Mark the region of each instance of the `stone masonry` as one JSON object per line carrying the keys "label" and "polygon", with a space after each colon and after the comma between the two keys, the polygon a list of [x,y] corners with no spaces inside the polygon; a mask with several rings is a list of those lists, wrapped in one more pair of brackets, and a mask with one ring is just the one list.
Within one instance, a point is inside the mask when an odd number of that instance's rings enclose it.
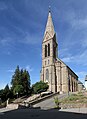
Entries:
{"label": "stone masonry", "polygon": [[58,58],[58,44],[56,38],[56,34],[54,28],[54,26],[52,20],[51,11],[49,11],[48,16],[48,18],[45,31],[42,43],[42,68],[40,76],[40,80],[48,83],[49,87],[49,91],[51,91],[55,93],[56,92],[74,92],[78,90],[78,77],[65,63]]}

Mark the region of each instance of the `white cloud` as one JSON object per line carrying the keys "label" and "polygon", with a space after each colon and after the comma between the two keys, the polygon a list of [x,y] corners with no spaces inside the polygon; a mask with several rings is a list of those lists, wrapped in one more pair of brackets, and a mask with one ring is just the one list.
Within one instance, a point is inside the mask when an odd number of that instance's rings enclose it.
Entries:
{"label": "white cloud", "polygon": [[7,84],[3,82],[0,82],[0,89],[4,89]]}
{"label": "white cloud", "polygon": [[64,33],[68,33],[63,35],[66,35],[61,38],[64,39],[61,45],[62,46],[62,50],[59,51],[59,54],[62,60],[66,63],[70,63],[79,64],[81,66],[87,66],[87,48],[86,50],[87,46],[87,16],[85,15],[78,14],[78,12],[73,10],[73,9],[70,10],[66,12],[63,13],[65,13],[64,18],[64,22],[66,22],[69,26],[67,30],[66,28],[67,32]]}
{"label": "white cloud", "polygon": [[84,13],[84,11],[80,11],[82,12],[80,14],[79,11],[74,9],[71,9],[66,12],[62,12],[65,13],[63,15],[64,19],[63,20],[72,26],[73,29],[75,30],[87,28],[87,17]]}
{"label": "white cloud", "polygon": [[61,57],[65,57],[65,56],[69,57],[70,55],[70,54],[68,50],[70,49],[66,48],[61,48],[63,49],[58,50],[58,55]]}
{"label": "white cloud", "polygon": [[14,73],[14,70],[13,69],[9,69],[8,71],[7,69],[7,72],[12,73]]}
{"label": "white cloud", "polygon": [[8,46],[12,44],[13,43],[13,39],[10,37],[6,37],[2,39],[0,37],[0,44],[3,46]]}
{"label": "white cloud", "polygon": [[[20,69],[25,69],[30,72],[34,71],[33,70],[33,69],[30,65],[28,65],[26,66],[24,67],[26,68],[20,67]],[[8,69],[7,72],[10,73],[14,73],[15,69]]]}
{"label": "white cloud", "polygon": [[25,67],[27,71],[28,70],[30,72],[34,71],[33,70],[33,68],[30,68],[32,67],[28,65]]}
{"label": "white cloud", "polygon": [[62,17],[63,21],[62,21],[65,26],[66,23],[68,27],[66,27],[66,31],[63,31],[65,32],[60,35],[64,35],[62,37],[63,40],[64,38],[62,45],[63,43],[62,48],[65,49],[67,48],[65,47],[70,47],[68,48],[76,46],[77,44],[82,47],[87,47],[87,14],[84,14],[82,10],[80,14],[79,11],[72,9],[71,9],[66,12],[63,11],[63,19]]}
{"label": "white cloud", "polygon": [[85,77],[87,74],[87,72],[85,71],[80,71],[75,73],[80,77],[79,79],[84,85],[85,81]]}
{"label": "white cloud", "polygon": [[85,50],[80,56],[79,55],[77,60],[79,60],[79,61],[82,65],[87,66],[87,50]]}
{"label": "white cloud", "polygon": [[80,72],[76,72],[80,77],[84,77],[85,80],[85,76],[87,75],[87,72],[85,71],[78,71]]}
{"label": "white cloud", "polygon": [[74,57],[65,57],[61,59],[63,60],[61,61],[68,62],[72,62],[73,58]]}
{"label": "white cloud", "polygon": [[[35,34],[29,34],[29,33],[25,32],[24,38],[18,42],[24,43],[23,44],[37,44],[39,41],[40,38],[39,37],[38,33],[36,36]],[[38,35],[38,36],[37,35]]]}
{"label": "white cloud", "polygon": [[87,66],[87,50],[84,51],[80,54],[75,55],[71,56],[63,57],[62,60],[67,63],[71,63],[78,64],[85,66]]}
{"label": "white cloud", "polygon": [[2,40],[0,37],[0,48],[2,48],[3,49],[1,53],[4,53],[2,54],[10,56],[11,55],[13,50],[14,50],[15,46],[14,43],[15,45],[15,40],[13,38],[4,36],[4,38]]}
{"label": "white cloud", "polygon": [[[81,19],[83,18],[80,19],[79,17],[78,19],[74,18],[70,21],[70,23],[72,27],[72,28],[77,29],[75,30],[87,28],[87,17],[85,18]],[[76,15],[77,15],[77,14],[76,13]]]}

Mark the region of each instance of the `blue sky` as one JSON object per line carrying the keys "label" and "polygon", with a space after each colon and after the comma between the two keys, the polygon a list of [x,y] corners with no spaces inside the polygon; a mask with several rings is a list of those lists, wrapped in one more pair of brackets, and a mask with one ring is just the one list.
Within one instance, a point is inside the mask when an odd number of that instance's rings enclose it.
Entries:
{"label": "blue sky", "polygon": [[49,5],[51,6],[52,16],[55,29],[57,35],[58,45],[58,54],[59,58],[63,60],[79,77],[79,78],[84,84],[84,80],[86,73],[87,75],[87,0],[0,0],[0,89],[5,87],[4,86],[8,83],[9,85],[11,81],[11,78],[17,65],[19,65],[21,69],[22,68],[26,68],[29,72],[31,77],[31,82],[32,84],[40,80],[41,60],[41,45],[43,38],[46,23],[47,19]]}

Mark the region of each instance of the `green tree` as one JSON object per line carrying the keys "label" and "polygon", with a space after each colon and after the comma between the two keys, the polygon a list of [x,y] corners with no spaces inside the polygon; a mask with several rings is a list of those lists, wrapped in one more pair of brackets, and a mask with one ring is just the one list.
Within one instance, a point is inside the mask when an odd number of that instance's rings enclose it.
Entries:
{"label": "green tree", "polygon": [[22,85],[24,89],[24,93],[27,94],[29,94],[30,90],[30,76],[28,72],[29,71],[23,70],[25,71],[21,70],[21,77]]}
{"label": "green tree", "polygon": [[10,90],[8,84],[7,84],[4,89],[3,88],[0,92],[0,97],[3,103],[5,101],[9,98],[10,92]]}
{"label": "green tree", "polygon": [[9,98],[10,90],[8,84],[7,84],[4,89],[3,93],[5,94],[7,100]]}
{"label": "green tree", "polygon": [[14,91],[14,94],[16,94],[20,96],[21,93],[23,93],[23,86],[21,85],[16,85],[13,91]]}
{"label": "green tree", "polygon": [[30,88],[30,76],[28,72],[28,71],[21,69],[20,71],[19,67],[18,65],[15,71],[13,76],[12,77],[12,81],[11,82],[12,88],[10,88],[14,91],[13,92],[15,96],[18,92],[19,96],[20,94],[24,95],[29,94]]}
{"label": "green tree", "polygon": [[12,89],[15,96],[16,94],[18,91],[17,90],[19,85],[21,85],[21,78],[19,66],[18,65],[15,71],[13,76],[12,77],[12,82],[11,80]]}
{"label": "green tree", "polygon": [[21,83],[20,70],[18,65],[15,71],[13,77],[12,75],[12,80],[11,83],[13,89],[15,86],[20,84]]}
{"label": "green tree", "polygon": [[48,87],[47,83],[45,83],[41,81],[39,82],[37,82],[32,86],[34,93],[40,93],[44,91],[48,91],[47,90],[49,86]]}
{"label": "green tree", "polygon": [[3,98],[3,89],[1,89],[0,92],[0,99],[2,102]]}

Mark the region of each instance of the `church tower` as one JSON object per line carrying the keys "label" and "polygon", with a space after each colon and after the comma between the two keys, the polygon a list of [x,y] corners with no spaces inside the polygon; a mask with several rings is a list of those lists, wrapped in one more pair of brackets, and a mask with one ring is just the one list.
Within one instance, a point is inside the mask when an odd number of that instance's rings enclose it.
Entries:
{"label": "church tower", "polygon": [[69,91],[72,92],[74,92],[78,90],[78,77],[71,69],[71,68],[66,65],[63,61],[58,58],[58,46],[56,38],[56,34],[55,32],[53,23],[52,18],[51,11],[49,10],[47,22],[45,30],[43,39],[42,44],[42,67],[40,75],[40,80],[44,82],[47,82],[49,86],[49,89],[47,90],[54,92],[54,93],[57,92],[61,92],[59,93],[65,92],[69,93]]}
{"label": "church tower", "polygon": [[57,47],[58,45],[56,41],[56,34],[55,32],[53,23],[52,18],[51,11],[49,10],[47,22],[46,27],[44,34],[44,37],[42,43],[42,65],[41,76],[41,80],[48,83],[49,87],[49,91],[56,92],[57,89],[56,84],[56,73],[55,69],[56,71],[55,63],[57,59]]}

